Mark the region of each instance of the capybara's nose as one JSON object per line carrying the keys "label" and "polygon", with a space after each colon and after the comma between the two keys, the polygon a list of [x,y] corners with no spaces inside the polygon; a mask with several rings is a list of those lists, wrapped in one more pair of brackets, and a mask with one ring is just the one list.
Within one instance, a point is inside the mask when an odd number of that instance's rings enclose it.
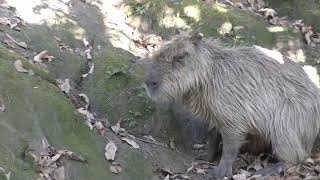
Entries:
{"label": "capybara's nose", "polygon": [[149,78],[148,80],[147,78],[145,82],[148,88],[153,89],[153,90],[158,88],[159,84],[159,82],[157,80]]}

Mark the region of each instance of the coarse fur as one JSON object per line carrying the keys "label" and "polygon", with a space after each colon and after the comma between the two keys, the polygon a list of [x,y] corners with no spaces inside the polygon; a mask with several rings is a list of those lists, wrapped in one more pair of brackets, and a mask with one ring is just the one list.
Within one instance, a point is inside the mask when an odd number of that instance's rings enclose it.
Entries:
{"label": "coarse fur", "polygon": [[284,58],[283,62],[276,61],[257,48],[253,47],[229,48],[222,47],[217,43],[208,39],[204,39],[198,34],[191,35],[183,34],[175,37],[155,54],[151,59],[152,66],[146,78],[147,92],[154,101],[161,103],[171,102],[182,99],[183,105],[208,123],[210,127],[218,127],[221,133],[223,142],[223,153],[218,167],[213,176],[220,178],[232,175],[232,164],[236,158],[239,149],[248,135],[258,135],[264,137],[271,145],[274,153],[280,160],[294,164],[301,162],[309,156],[319,129],[320,121],[320,97],[319,90],[311,81],[301,67],[288,59]]}

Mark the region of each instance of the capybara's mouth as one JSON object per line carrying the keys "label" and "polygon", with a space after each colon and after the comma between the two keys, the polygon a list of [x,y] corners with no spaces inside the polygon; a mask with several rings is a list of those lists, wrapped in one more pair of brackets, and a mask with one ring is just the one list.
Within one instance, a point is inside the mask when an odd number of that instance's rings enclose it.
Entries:
{"label": "capybara's mouth", "polygon": [[161,93],[159,89],[153,90],[155,89],[151,89],[145,84],[143,84],[143,86],[146,91],[148,97],[154,102],[158,104],[167,104],[169,101],[167,97],[162,97],[160,93]]}

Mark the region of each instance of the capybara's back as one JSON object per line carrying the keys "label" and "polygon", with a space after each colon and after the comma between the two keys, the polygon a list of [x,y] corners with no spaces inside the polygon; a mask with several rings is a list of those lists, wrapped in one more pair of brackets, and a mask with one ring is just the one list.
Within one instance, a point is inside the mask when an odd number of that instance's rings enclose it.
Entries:
{"label": "capybara's back", "polygon": [[300,65],[293,62],[284,57],[272,58],[267,53],[256,47],[238,48],[225,48],[210,40],[204,39],[197,33],[192,36],[186,35],[180,35],[167,44],[156,54],[151,58],[152,66],[146,80],[148,95],[157,102],[165,102],[183,99],[183,104],[195,114],[205,120],[213,127],[218,127],[221,133],[223,141],[223,153],[219,166],[211,175],[219,178],[232,175],[232,165],[237,155],[239,149],[248,135],[259,135],[264,137],[266,141],[271,143],[274,152],[280,160],[294,164],[305,160],[310,153],[319,129],[320,119],[320,97],[319,90],[311,81]]}

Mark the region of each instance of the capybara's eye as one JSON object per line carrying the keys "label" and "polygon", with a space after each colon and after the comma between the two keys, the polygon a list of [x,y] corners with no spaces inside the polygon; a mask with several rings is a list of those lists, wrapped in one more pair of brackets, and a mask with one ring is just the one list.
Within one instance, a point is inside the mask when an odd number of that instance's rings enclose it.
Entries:
{"label": "capybara's eye", "polygon": [[173,57],[173,60],[176,61],[182,61],[185,57],[189,55],[188,52],[184,52],[182,53],[177,55]]}

